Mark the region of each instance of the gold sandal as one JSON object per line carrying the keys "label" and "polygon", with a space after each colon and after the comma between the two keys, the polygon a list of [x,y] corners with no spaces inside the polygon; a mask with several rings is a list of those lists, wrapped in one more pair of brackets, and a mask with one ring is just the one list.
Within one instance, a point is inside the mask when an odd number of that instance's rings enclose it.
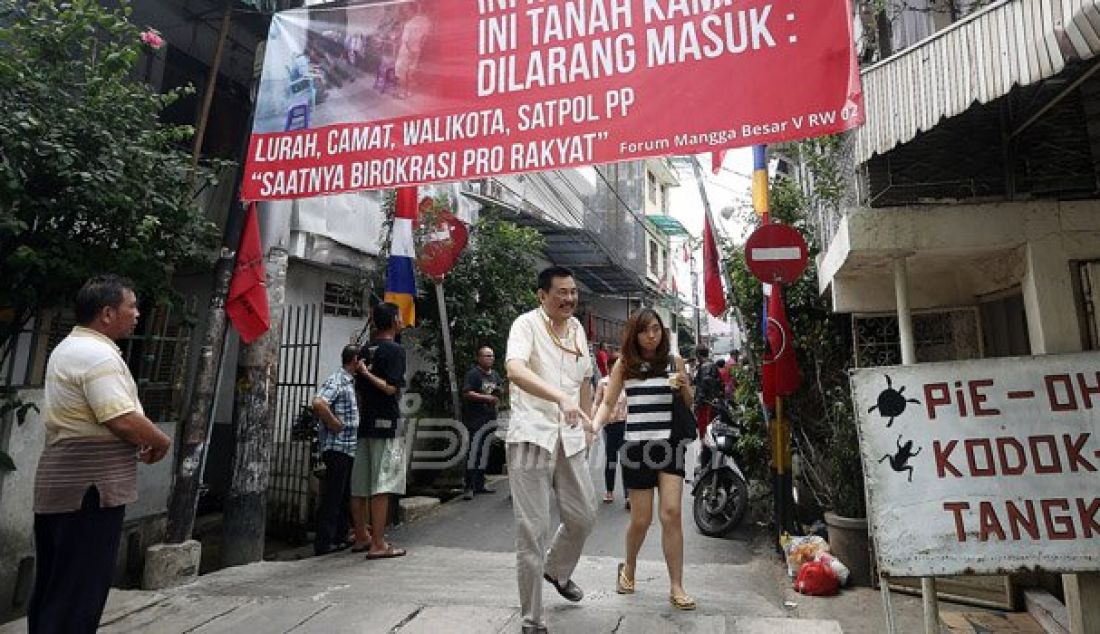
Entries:
{"label": "gold sandal", "polygon": [[687,595],[670,595],[669,599],[672,606],[677,609],[687,611],[696,609],[696,604],[695,599]]}
{"label": "gold sandal", "polygon": [[620,563],[618,566],[618,572],[616,586],[617,593],[622,594],[633,594],[635,590],[635,582],[625,575],[625,563]]}

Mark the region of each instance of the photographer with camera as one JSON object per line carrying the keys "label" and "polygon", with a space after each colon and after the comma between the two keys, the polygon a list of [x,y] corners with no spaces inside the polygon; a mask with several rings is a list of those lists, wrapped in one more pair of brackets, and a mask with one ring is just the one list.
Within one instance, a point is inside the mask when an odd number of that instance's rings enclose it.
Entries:
{"label": "photographer with camera", "polygon": [[358,405],[354,385],[354,374],[359,363],[359,352],[355,345],[347,345],[341,352],[341,367],[326,379],[312,403],[313,410],[320,421],[318,439],[325,471],[322,481],[321,499],[318,512],[314,551],[317,556],[349,548],[348,536],[350,512],[351,475],[355,459],[359,421]]}

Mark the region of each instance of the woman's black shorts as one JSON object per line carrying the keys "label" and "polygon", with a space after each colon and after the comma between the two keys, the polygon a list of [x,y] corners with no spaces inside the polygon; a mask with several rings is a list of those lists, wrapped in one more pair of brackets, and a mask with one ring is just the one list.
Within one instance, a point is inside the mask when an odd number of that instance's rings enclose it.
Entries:
{"label": "woman's black shorts", "polygon": [[651,489],[657,486],[659,472],[668,473],[685,477],[685,465],[686,443],[675,443],[671,440],[625,441],[620,454],[620,462],[623,482],[626,489]]}

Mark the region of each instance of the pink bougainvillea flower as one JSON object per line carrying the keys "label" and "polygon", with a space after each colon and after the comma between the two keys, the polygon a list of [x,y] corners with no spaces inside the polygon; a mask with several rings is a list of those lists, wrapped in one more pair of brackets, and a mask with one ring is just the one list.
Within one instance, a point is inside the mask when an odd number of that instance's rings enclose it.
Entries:
{"label": "pink bougainvillea flower", "polygon": [[154,50],[159,50],[164,44],[164,40],[157,30],[153,29],[149,29],[141,34],[140,38],[143,44]]}

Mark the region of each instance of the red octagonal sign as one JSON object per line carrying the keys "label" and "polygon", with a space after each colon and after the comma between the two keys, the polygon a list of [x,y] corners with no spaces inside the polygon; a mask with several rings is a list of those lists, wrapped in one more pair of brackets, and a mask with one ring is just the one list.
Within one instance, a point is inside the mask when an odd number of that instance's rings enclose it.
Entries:
{"label": "red octagonal sign", "polygon": [[745,256],[748,267],[755,277],[766,283],[775,284],[784,284],[793,282],[801,275],[807,265],[808,249],[806,242],[798,231],[787,225],[772,223],[761,226],[752,233],[745,244]]}

